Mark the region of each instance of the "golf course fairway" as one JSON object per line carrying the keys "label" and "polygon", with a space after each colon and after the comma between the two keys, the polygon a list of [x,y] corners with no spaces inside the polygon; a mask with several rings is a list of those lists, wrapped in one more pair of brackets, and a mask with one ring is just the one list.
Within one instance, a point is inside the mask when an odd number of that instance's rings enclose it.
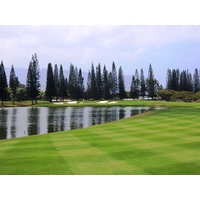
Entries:
{"label": "golf course fairway", "polygon": [[196,175],[200,174],[200,104],[194,103],[195,106],[191,106],[177,107],[151,111],[128,118],[113,122],[81,129],[46,134],[12,139],[0,140],[0,174],[26,175],[51,175],[55,174],[60,175],[105,175],[157,175]]}

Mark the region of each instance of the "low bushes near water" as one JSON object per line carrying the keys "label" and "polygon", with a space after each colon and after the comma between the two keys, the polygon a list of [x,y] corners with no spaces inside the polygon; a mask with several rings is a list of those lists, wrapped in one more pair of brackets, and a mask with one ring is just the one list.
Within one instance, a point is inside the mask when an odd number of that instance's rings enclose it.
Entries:
{"label": "low bushes near water", "polygon": [[163,100],[175,102],[177,101],[178,102],[187,102],[200,101],[200,92],[194,93],[187,91],[182,91],[178,92],[173,90],[166,90],[168,89],[160,91],[159,90],[158,94],[161,98],[161,100]]}

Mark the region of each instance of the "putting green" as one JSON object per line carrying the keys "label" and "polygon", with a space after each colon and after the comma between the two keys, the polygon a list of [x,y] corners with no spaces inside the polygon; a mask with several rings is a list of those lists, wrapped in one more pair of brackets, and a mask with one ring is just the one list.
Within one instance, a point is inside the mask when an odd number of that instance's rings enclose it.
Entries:
{"label": "putting green", "polygon": [[0,174],[95,174],[174,174],[200,174],[200,108],[196,107],[182,107],[180,108],[171,108],[149,112],[118,121],[83,129],[60,132],[14,139],[0,140]]}

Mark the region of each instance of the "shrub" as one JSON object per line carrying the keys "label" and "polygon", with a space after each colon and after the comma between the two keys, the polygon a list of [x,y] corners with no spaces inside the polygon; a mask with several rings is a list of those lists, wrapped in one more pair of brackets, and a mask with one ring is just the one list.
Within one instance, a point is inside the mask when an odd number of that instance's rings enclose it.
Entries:
{"label": "shrub", "polygon": [[173,90],[169,90],[165,89],[166,90],[162,90],[158,92],[159,97],[160,95],[161,100],[163,100],[170,101],[171,97],[177,92]]}
{"label": "shrub", "polygon": [[194,94],[194,99],[195,101],[200,100],[200,92],[198,92]]}
{"label": "shrub", "polygon": [[192,102],[194,99],[194,94],[192,92],[186,91],[180,91],[182,92],[177,92],[171,97],[171,101],[175,101],[173,102],[177,101]]}

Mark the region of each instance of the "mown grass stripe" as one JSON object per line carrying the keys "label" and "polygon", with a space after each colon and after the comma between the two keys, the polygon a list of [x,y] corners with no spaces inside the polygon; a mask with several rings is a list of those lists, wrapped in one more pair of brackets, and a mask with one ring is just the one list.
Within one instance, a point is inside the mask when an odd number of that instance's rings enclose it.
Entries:
{"label": "mown grass stripe", "polygon": [[3,174],[57,174],[70,173],[69,169],[67,169],[67,163],[59,155],[55,149],[50,138],[50,134],[48,135],[32,136],[30,140],[28,137],[18,139],[6,140],[9,144],[11,140],[18,141],[18,143],[14,145],[11,151],[6,151],[0,159],[0,173]]}

